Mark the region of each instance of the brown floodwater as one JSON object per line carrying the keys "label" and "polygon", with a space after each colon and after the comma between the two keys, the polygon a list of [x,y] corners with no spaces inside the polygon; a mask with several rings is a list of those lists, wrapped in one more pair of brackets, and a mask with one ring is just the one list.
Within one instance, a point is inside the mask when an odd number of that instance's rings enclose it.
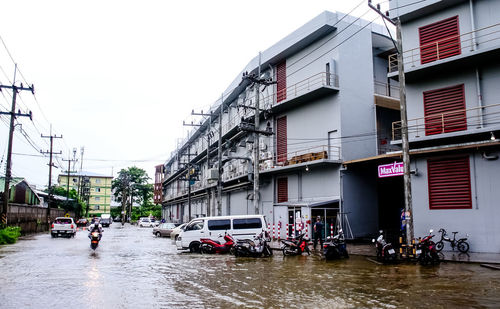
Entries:
{"label": "brown floodwater", "polygon": [[237,258],[227,255],[207,255],[183,253],[178,252],[170,239],[154,237],[149,228],[139,228],[115,223],[109,229],[105,229],[101,243],[94,253],[90,248],[86,232],[79,231],[74,239],[61,238],[53,239],[47,234],[32,236],[13,245],[0,247],[0,308],[307,308],[416,308],[420,307],[445,308],[500,308],[500,271],[483,268],[476,264],[443,263],[438,266],[423,266],[410,264],[390,265],[377,265],[360,256],[352,256],[347,260],[325,262],[320,255],[284,257],[278,252],[271,258]]}

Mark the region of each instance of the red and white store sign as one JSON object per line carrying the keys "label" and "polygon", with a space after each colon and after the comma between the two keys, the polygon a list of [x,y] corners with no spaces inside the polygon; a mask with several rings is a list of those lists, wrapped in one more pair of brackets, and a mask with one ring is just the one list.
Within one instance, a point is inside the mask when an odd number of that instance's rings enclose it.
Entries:
{"label": "red and white store sign", "polygon": [[378,176],[379,178],[396,176],[400,176],[404,174],[404,171],[403,162],[395,162],[390,164],[380,165],[378,167]]}

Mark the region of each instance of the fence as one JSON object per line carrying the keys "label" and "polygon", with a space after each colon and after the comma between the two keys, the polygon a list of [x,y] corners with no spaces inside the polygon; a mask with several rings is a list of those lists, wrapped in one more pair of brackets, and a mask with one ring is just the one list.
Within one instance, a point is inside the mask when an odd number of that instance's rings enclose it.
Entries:
{"label": "fence", "polygon": [[[21,227],[21,234],[27,234],[48,231],[50,226],[50,222],[52,222],[54,218],[63,216],[67,213],[64,209],[52,208],[50,210],[50,218],[47,223],[47,208],[36,206],[10,203],[8,209],[8,213],[7,217],[9,226],[17,226]],[[74,217],[74,212],[69,212],[70,217]]]}

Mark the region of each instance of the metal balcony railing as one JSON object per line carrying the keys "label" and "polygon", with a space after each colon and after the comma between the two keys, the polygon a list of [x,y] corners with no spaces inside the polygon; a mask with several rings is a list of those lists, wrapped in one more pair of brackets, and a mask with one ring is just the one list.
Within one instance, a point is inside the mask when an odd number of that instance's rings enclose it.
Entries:
{"label": "metal balcony railing", "polygon": [[[474,128],[489,127],[500,124],[500,104],[494,104],[485,106],[458,110],[444,113],[429,115],[425,117],[416,118],[408,120],[408,134],[409,138],[418,138],[424,136],[461,131],[465,131]],[[401,121],[392,122],[392,140],[401,140]]]}
{"label": "metal balcony railing", "polygon": [[390,97],[397,99],[399,99],[399,86],[389,84],[377,81],[374,81],[374,93],[380,95]]}
{"label": "metal balcony railing", "polygon": [[[418,65],[429,63],[456,55],[464,53],[468,51],[480,50],[494,45],[500,43],[500,23],[498,23],[493,25],[455,36],[451,36],[443,39],[408,50],[403,52],[403,62],[406,68],[407,66],[414,67]],[[397,54],[389,55],[389,72],[398,72],[398,65]],[[456,53],[459,49],[460,52]]]}

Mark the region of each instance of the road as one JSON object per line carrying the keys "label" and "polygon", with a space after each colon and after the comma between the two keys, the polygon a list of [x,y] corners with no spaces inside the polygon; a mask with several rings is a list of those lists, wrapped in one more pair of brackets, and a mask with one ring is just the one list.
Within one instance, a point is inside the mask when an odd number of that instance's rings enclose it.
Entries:
{"label": "road", "polygon": [[352,256],[348,260],[325,262],[320,255],[285,257],[278,253],[272,258],[257,259],[183,253],[179,253],[169,239],[153,237],[150,228],[139,228],[127,225],[123,228],[117,223],[105,229],[101,243],[94,253],[90,248],[86,232],[79,231],[74,239],[61,238],[53,239],[47,234],[41,234],[23,239],[13,245],[0,247],[0,308],[236,308],[352,308],[477,307],[497,307],[500,302],[500,272],[483,268],[476,264],[444,263],[439,266],[399,265],[377,265],[360,256]]}

